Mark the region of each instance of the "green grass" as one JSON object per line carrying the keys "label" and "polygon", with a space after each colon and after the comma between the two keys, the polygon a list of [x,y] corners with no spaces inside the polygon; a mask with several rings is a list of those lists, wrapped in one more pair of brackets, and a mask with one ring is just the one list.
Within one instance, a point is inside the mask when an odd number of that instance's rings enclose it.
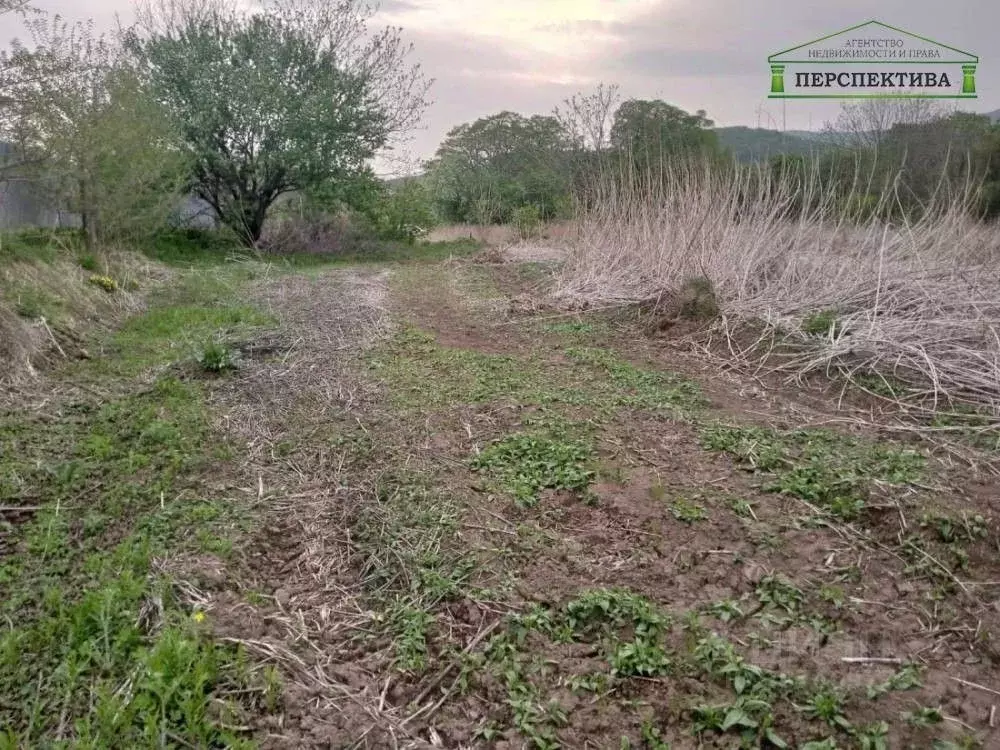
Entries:
{"label": "green grass", "polygon": [[[220,553],[219,540],[229,540],[247,525],[239,509],[226,499],[201,496],[201,474],[210,467],[217,473],[227,462],[231,450],[212,437],[203,397],[197,388],[170,378],[158,380],[150,389],[95,408],[81,405],[68,420],[26,425],[18,415],[5,415],[2,422],[4,475],[13,478],[0,487],[0,506],[27,501],[43,509],[18,530],[19,548],[0,565],[0,618],[8,623],[0,634],[0,692],[9,698],[0,713],[8,732],[0,747],[50,746],[57,737],[74,737],[74,747],[161,747],[164,738],[178,737],[197,746],[246,746],[243,738],[225,729],[208,711],[212,696],[231,689],[247,690],[250,698],[262,696],[237,650],[214,645],[151,567],[153,558],[184,551]],[[246,708],[233,702],[225,709],[236,716]]]}
{"label": "green grass", "polygon": [[74,257],[84,245],[78,230],[68,229],[27,229],[14,232],[0,232],[0,261],[31,261],[51,263],[63,256]]}
{"label": "green grass", "polygon": [[892,445],[858,440],[826,430],[799,430],[781,432],[759,427],[746,427],[712,424],[703,427],[700,435],[701,445],[708,450],[726,452],[739,464],[752,471],[766,474],[771,477],[764,490],[795,495],[845,520],[853,520],[862,513],[875,483],[898,485],[919,481],[923,474],[924,458],[915,451]]}
{"label": "green grass", "polygon": [[837,310],[827,309],[815,312],[805,317],[802,323],[802,331],[810,335],[819,336],[825,336],[832,335],[837,336],[840,332],[840,327]]}
{"label": "green grass", "polygon": [[639,409],[654,412],[668,411],[683,413],[701,408],[706,403],[697,385],[692,381],[672,373],[638,368],[605,349],[573,347],[565,352],[575,362],[572,366],[547,360],[545,351],[529,351],[516,356],[486,353],[469,349],[441,346],[429,333],[413,327],[405,327],[368,357],[372,370],[388,386],[393,405],[404,412],[440,409],[461,404],[511,403],[551,407],[569,417],[574,410],[586,410],[597,421],[609,420],[622,409]]}
{"label": "green grass", "polygon": [[129,319],[110,336],[106,345],[116,353],[104,362],[105,369],[120,375],[135,375],[146,369],[171,363],[197,360],[204,355],[207,341],[225,347],[227,339],[247,338],[254,330],[274,325],[275,319],[253,307],[235,301],[240,284],[249,278],[238,270],[230,279],[218,274],[212,282],[196,276],[183,277],[153,296],[153,307],[143,314]]}
{"label": "green grass", "polygon": [[675,374],[657,370],[639,368],[624,360],[610,350],[598,348],[568,348],[565,354],[576,362],[593,368],[606,377],[614,390],[620,394],[617,400],[620,405],[637,408],[652,409],[674,408],[691,409],[705,406],[706,402],[697,384],[693,381]]}
{"label": "green grass", "polygon": [[45,317],[50,323],[57,323],[66,315],[66,306],[62,300],[54,294],[37,286],[21,283],[15,283],[7,290],[6,297],[12,301],[14,310],[19,316],[33,320]]}
{"label": "green grass", "polygon": [[226,558],[253,526],[253,517],[237,498],[205,490],[207,474],[217,478],[238,470],[231,462],[236,448],[214,433],[203,386],[162,373],[142,383],[128,378],[154,364],[169,364],[187,357],[186,338],[269,321],[254,310],[231,303],[220,286],[207,296],[205,284],[186,286],[183,277],[176,281],[189,303],[173,308],[169,296],[157,296],[148,312],[129,321],[100,356],[51,372],[51,378],[99,382],[109,398],[67,401],[53,419],[22,410],[0,414],[0,506],[31,506],[39,509],[5,530],[12,546],[0,565],[0,747],[160,748],[170,746],[243,748],[252,746],[243,724],[275,707],[280,688],[275,672],[250,665],[238,648],[216,644],[210,636],[211,618],[190,610],[152,562],[185,553]]}
{"label": "green grass", "polygon": [[437,344],[432,336],[416,328],[409,327],[403,329],[376,351],[369,361],[374,373],[390,385],[393,405],[404,411],[434,409],[457,403],[484,403],[507,398],[518,398],[535,389],[541,381],[541,372],[537,363],[509,356],[488,354],[465,349],[444,347]]}

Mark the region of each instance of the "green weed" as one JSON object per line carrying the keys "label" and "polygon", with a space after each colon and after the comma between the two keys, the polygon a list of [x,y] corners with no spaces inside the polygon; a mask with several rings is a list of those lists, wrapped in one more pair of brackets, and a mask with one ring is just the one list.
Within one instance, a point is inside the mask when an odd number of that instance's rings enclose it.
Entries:
{"label": "green weed", "polygon": [[206,630],[174,596],[171,584],[154,571],[153,559],[190,553],[228,554],[254,522],[238,500],[206,490],[204,471],[227,472],[233,447],[213,433],[204,394],[198,385],[159,375],[137,384],[121,376],[180,359],[189,323],[207,323],[198,334],[214,333],[229,297],[206,299],[192,290],[191,305],[200,315],[172,309],[170,298],[154,297],[147,312],[131,320],[101,348],[103,355],[53,373],[58,378],[102,381],[103,400],[65,400],[56,419],[39,419],[30,412],[8,412],[0,416],[0,505],[11,504],[26,496],[41,509],[9,537],[12,553],[0,560],[0,621],[8,623],[0,634],[0,723],[7,729],[0,747],[250,747],[246,717],[275,709],[281,684],[273,670],[250,669],[241,650],[213,643]]}
{"label": "green weed", "polygon": [[708,450],[725,452],[750,470],[769,474],[774,479],[765,486],[765,490],[793,495],[815,504],[843,520],[854,520],[863,511],[870,489],[876,482],[893,485],[915,482],[921,478],[924,458],[914,451],[860,441],[823,430],[797,430],[783,433],[760,427],[736,427],[716,424],[703,427],[700,437],[702,446]]}
{"label": "green weed", "polygon": [[906,723],[916,727],[927,727],[939,724],[943,721],[943,715],[940,708],[924,707],[920,707],[912,711],[904,712],[900,715]]}
{"label": "green weed", "polygon": [[52,263],[69,252],[77,252],[82,246],[82,239],[78,230],[68,229],[48,229],[35,228],[21,230],[14,232],[0,232],[0,258],[13,261]]}
{"label": "green weed", "polygon": [[742,518],[751,518],[755,519],[755,515],[753,509],[753,504],[746,500],[741,498],[733,498],[730,502],[730,507],[734,513]]}
{"label": "green weed", "polygon": [[831,686],[827,686],[819,690],[810,697],[803,710],[809,718],[822,721],[833,727],[850,732],[852,727],[845,714],[845,696],[841,691]]}
{"label": "green weed", "polygon": [[[45,509],[21,529],[19,554],[0,566],[0,614],[10,625],[0,636],[0,692],[12,699],[3,709],[15,746],[42,746],[61,732],[79,747],[163,747],[165,736],[182,745],[247,747],[246,737],[225,728],[208,706],[219,694],[234,692],[255,700],[267,692],[238,668],[241,657],[237,650],[215,646],[194,628],[166,585],[151,573],[152,557],[202,547],[206,538],[227,545],[244,525],[233,503],[185,502],[184,491],[208,462],[224,466],[226,445],[212,445],[203,399],[196,387],[163,378],[146,391],[94,408],[79,409],[71,418],[26,430],[8,421],[3,426],[4,448],[18,446],[16,454],[3,453],[7,469],[33,487]],[[83,534],[74,531],[65,505],[83,504]],[[223,701],[235,715],[246,706]]]}
{"label": "green weed", "polygon": [[550,324],[543,326],[543,330],[553,333],[572,334],[586,336],[593,334],[597,329],[594,324],[576,321],[565,322]]}
{"label": "green weed", "polygon": [[414,673],[422,672],[427,667],[428,651],[427,639],[430,626],[434,623],[435,618],[432,614],[407,604],[400,604],[390,616],[391,626],[395,633],[393,644],[396,655],[394,663],[402,671]]}
{"label": "green weed", "polygon": [[921,672],[921,666],[914,664],[905,664],[884,682],[869,685],[866,690],[867,696],[870,700],[875,700],[891,691],[904,691],[922,687]]}
{"label": "green weed", "polygon": [[43,289],[27,284],[17,285],[11,290],[10,295],[13,299],[15,312],[22,317],[33,320],[45,317],[51,321],[58,321],[65,312],[65,305],[59,298]]}
{"label": "green weed", "polygon": [[616,388],[621,391],[620,401],[622,405],[649,409],[672,408],[695,408],[704,406],[706,402],[697,383],[677,375],[656,370],[641,369],[625,361],[609,350],[597,348],[567,348],[565,354],[578,363],[601,370]]}
{"label": "green weed", "polygon": [[218,341],[210,341],[198,352],[197,361],[201,368],[207,372],[218,373],[238,368],[240,361],[239,352]]}
{"label": "green weed", "polygon": [[805,600],[803,592],[792,583],[778,575],[767,575],[760,580],[755,589],[758,601],[763,605],[777,608],[793,614],[799,611]]}
{"label": "green weed", "polygon": [[705,705],[696,706],[692,711],[693,720],[692,731],[698,737],[708,732],[724,734],[729,732],[740,734],[742,746],[773,747],[781,749],[790,747],[772,727],[774,719],[771,705],[768,701],[742,696],[731,704],[709,706]]}
{"label": "green weed", "polygon": [[831,309],[827,309],[812,313],[804,318],[802,324],[802,331],[810,335],[823,336],[836,336],[840,333],[841,329],[838,319],[838,314],[836,310]]}
{"label": "green weed", "polygon": [[744,613],[736,601],[729,599],[715,602],[708,606],[706,611],[714,616],[723,622],[729,622],[744,617]]}
{"label": "green weed", "polygon": [[690,524],[704,520],[708,517],[708,513],[705,507],[693,501],[682,498],[677,498],[670,504],[669,509],[672,515],[678,520],[684,523]]}
{"label": "green weed", "polygon": [[110,339],[117,354],[115,358],[99,364],[117,375],[135,375],[149,368],[188,359],[192,352],[209,348],[201,342],[216,340],[221,336],[232,337],[246,336],[253,330],[274,324],[274,319],[251,307],[234,305],[178,304],[164,307],[156,307],[143,314],[128,320]]}
{"label": "green weed", "polygon": [[911,391],[910,387],[903,381],[890,375],[883,375],[879,373],[862,373],[851,376],[852,381],[855,385],[876,395],[889,399],[898,399]]}
{"label": "green weed", "polygon": [[586,491],[595,475],[593,464],[594,455],[591,446],[584,441],[554,438],[541,434],[519,433],[495,442],[488,446],[471,461],[472,469],[488,472],[520,505],[529,506],[537,504],[539,492],[544,489],[566,490],[579,493]]}
{"label": "green weed", "polygon": [[946,544],[952,544],[958,542],[966,542],[973,543],[988,538],[989,534],[989,526],[985,518],[978,514],[963,513],[957,517],[930,513],[923,515],[920,519],[920,527],[925,528],[930,528],[934,530],[939,541]]}
{"label": "green weed", "polygon": [[78,261],[79,266],[83,269],[95,273],[100,270],[100,265],[95,255],[88,253],[86,253],[79,256]]}
{"label": "green weed", "polygon": [[856,730],[855,737],[860,750],[889,750],[888,738],[889,726],[887,722],[879,721],[860,728]]}

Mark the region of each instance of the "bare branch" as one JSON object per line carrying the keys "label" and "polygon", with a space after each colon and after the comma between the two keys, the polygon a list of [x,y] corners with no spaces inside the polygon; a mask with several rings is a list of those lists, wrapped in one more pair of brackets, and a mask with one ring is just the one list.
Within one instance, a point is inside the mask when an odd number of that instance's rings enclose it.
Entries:
{"label": "bare branch", "polygon": [[554,114],[578,148],[603,152],[610,146],[610,133],[614,112],[621,99],[619,85],[601,83],[593,93],[586,95],[579,93],[563,101],[563,106],[555,109]]}

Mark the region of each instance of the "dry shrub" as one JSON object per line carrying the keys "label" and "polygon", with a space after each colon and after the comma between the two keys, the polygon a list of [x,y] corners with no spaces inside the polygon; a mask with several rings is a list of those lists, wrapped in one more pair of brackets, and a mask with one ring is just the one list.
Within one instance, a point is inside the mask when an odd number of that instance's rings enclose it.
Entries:
{"label": "dry shrub", "polygon": [[31,354],[37,348],[31,327],[26,321],[0,302],[0,361],[5,363],[4,370],[0,372],[0,382],[9,379],[13,379],[23,374],[30,374],[34,371],[31,362]]}
{"label": "dry shrub", "polygon": [[471,239],[490,246],[508,244],[517,240],[517,233],[515,227],[507,225],[455,224],[435,227],[427,234],[427,240],[431,242],[447,242],[465,239]]}
{"label": "dry shrub", "polygon": [[344,214],[331,215],[317,214],[298,216],[289,216],[267,223],[259,245],[265,252],[282,255],[297,254],[322,254],[352,256],[376,253],[380,247],[372,232],[357,221]]}
{"label": "dry shrub", "polygon": [[[735,174],[705,167],[673,171],[654,182],[608,180],[600,185],[591,211],[580,219],[580,232],[557,278],[554,294],[563,305],[608,306],[638,304],[675,296],[686,279],[701,277],[710,280],[723,315],[720,324],[727,333],[747,321],[778,334],[786,348],[802,344],[787,365],[802,373],[834,367],[851,372],[891,373],[923,386],[936,399],[952,399],[1000,410],[1000,235],[997,226],[973,221],[967,208],[975,193],[968,187],[961,195],[937,196],[919,219],[891,225],[873,219],[861,224],[849,221],[834,196],[822,193],[815,178],[798,185],[747,170]],[[836,310],[836,321],[823,336],[804,332],[804,321]]]}

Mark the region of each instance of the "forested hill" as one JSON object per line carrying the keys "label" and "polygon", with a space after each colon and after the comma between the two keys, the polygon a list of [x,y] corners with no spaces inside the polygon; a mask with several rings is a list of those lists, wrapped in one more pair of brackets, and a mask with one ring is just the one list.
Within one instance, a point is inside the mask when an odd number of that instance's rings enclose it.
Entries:
{"label": "forested hill", "polygon": [[715,128],[720,144],[728,149],[738,161],[749,162],[764,160],[776,154],[796,154],[807,155],[815,153],[823,149],[823,138],[821,133],[789,132],[782,132],[775,130],[742,126]]}

